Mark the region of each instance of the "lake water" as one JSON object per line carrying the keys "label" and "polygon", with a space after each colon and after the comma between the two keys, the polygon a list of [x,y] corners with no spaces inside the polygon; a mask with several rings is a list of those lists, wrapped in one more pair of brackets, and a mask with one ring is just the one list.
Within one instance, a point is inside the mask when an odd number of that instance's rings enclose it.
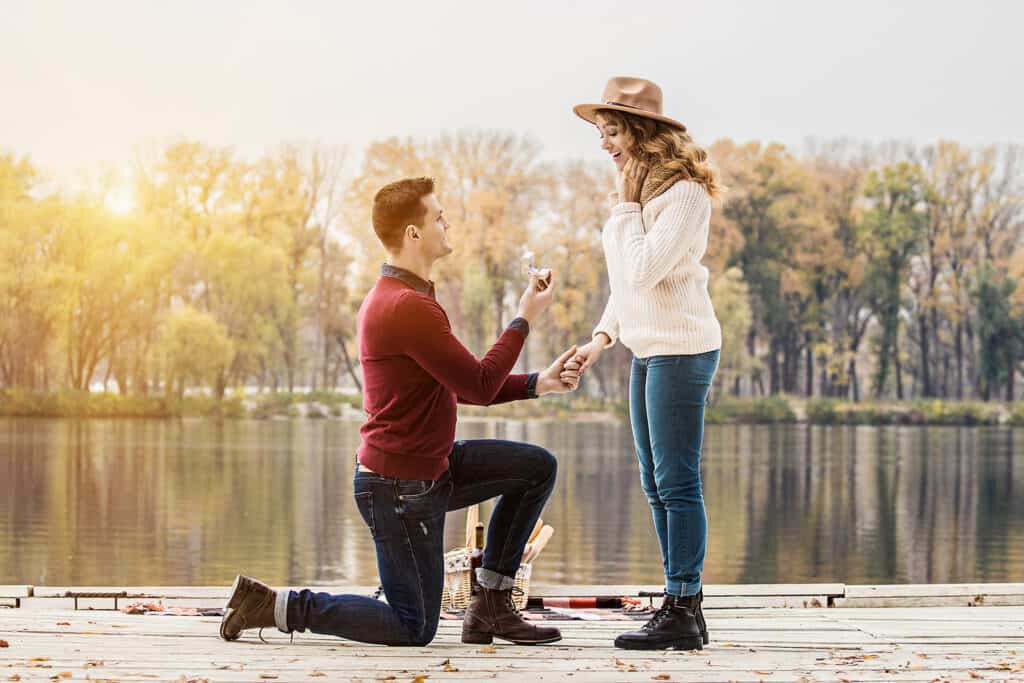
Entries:
{"label": "lake water", "polygon": [[[71,585],[227,585],[237,572],[249,573],[276,585],[377,582],[373,545],[353,502],[351,483],[359,424],[340,420],[238,421],[192,420],[138,421],[0,419],[0,584]],[[705,435],[704,476],[710,542],[704,580],[710,583],[841,582],[862,583],[1024,581],[1024,430],[1003,428],[842,427],[710,425]],[[537,583],[659,584],[663,579],[650,514],[640,488],[628,423],[463,421],[458,438],[503,438],[540,443],[560,457],[559,483],[543,516],[556,533],[534,568]],[[446,531],[448,548],[463,541],[464,514],[452,513]]]}

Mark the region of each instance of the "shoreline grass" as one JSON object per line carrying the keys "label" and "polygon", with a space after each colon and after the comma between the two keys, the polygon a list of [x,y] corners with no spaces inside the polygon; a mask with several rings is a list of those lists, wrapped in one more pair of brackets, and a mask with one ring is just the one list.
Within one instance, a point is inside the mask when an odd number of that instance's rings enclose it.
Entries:
{"label": "shoreline grass", "polygon": [[[233,393],[221,400],[203,395],[191,395],[180,398],[160,396],[124,396],[116,393],[63,391],[47,393],[0,389],[0,417],[83,418],[159,418],[202,417],[236,419],[302,418],[315,419],[359,416],[362,412],[361,395],[336,392],[288,393],[284,392],[249,395]],[[849,401],[776,395],[764,397],[740,398],[729,396],[715,396],[706,409],[707,424],[770,424],[803,423],[830,425],[1007,425],[1024,427],[1024,400],[1011,403],[928,399],[905,401]],[[566,397],[558,396],[536,401],[523,401],[487,407],[460,406],[460,416],[467,418],[589,420],[617,420],[629,418],[627,401],[608,401],[582,396]]]}

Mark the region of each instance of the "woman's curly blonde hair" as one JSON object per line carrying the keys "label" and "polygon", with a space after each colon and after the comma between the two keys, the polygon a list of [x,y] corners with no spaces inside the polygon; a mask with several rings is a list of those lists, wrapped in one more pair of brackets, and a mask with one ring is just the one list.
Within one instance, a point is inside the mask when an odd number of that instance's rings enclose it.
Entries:
{"label": "woman's curly blonde hair", "polygon": [[600,109],[595,113],[609,123],[615,123],[628,134],[628,153],[648,169],[661,167],[671,171],[677,171],[686,178],[703,186],[711,198],[717,198],[725,189],[719,181],[717,173],[708,162],[707,152],[696,145],[688,133],[677,128],[656,120],[610,109]]}

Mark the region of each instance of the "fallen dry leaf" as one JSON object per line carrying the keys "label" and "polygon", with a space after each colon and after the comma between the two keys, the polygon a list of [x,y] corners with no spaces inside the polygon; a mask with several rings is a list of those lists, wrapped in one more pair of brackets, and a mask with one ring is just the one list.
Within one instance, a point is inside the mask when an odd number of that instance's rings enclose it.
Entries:
{"label": "fallen dry leaf", "polygon": [[446,672],[456,672],[460,670],[451,664],[450,659],[446,659],[443,663],[443,670]]}
{"label": "fallen dry leaf", "polygon": [[92,668],[104,666],[104,661],[98,660],[91,660],[84,663],[84,668]]}
{"label": "fallen dry leaf", "polygon": [[486,654],[494,654],[498,651],[496,649],[493,645],[485,645],[477,651]]}
{"label": "fallen dry leaf", "polygon": [[16,674],[13,674],[7,678],[8,681],[20,681],[21,679],[20,675]]}
{"label": "fallen dry leaf", "polygon": [[323,677],[327,675],[325,673],[321,671],[316,670],[309,673],[310,678],[311,677]]}
{"label": "fallen dry leaf", "polygon": [[30,659],[30,661],[37,662],[49,661],[50,657],[34,657]]}
{"label": "fallen dry leaf", "polygon": [[670,674],[666,673],[660,673],[651,677],[652,680],[671,680]]}
{"label": "fallen dry leaf", "polygon": [[277,679],[279,675],[272,673],[261,673],[260,676],[261,679]]}
{"label": "fallen dry leaf", "polygon": [[615,659],[615,665],[618,670],[626,672],[634,672],[637,670],[635,665],[628,663],[624,662],[619,659]]}
{"label": "fallen dry leaf", "polygon": [[63,622],[56,622],[56,625],[61,626],[69,626],[71,625],[70,622],[65,622],[61,621]]}
{"label": "fallen dry leaf", "polygon": [[421,675],[417,675],[413,680],[412,683],[425,683],[426,679],[430,676],[426,674],[419,674]]}
{"label": "fallen dry leaf", "polygon": [[73,674],[69,671],[64,671],[59,674],[59,677],[64,678],[71,678]]}
{"label": "fallen dry leaf", "polygon": [[985,677],[980,674],[974,671],[968,671],[969,676],[973,679],[982,679]]}

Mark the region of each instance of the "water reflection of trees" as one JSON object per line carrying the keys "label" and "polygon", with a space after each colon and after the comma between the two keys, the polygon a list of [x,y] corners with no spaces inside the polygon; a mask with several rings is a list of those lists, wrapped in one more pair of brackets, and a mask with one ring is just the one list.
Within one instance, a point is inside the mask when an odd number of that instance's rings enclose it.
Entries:
{"label": "water reflection of trees", "polygon": [[[242,570],[278,583],[374,583],[377,571],[371,542],[351,499],[351,481],[359,425],[336,421],[97,421],[0,420],[0,583],[69,584],[220,584]],[[705,489],[711,534],[706,575],[708,582],[928,582],[1024,580],[1024,481],[1017,453],[1022,432],[1007,429],[762,426],[709,426],[705,443]],[[559,485],[543,516],[557,531],[537,566],[538,583],[659,583],[660,559],[647,505],[641,492],[628,424],[508,422],[464,422],[460,438],[505,438],[542,443],[560,457]],[[462,542],[463,516],[451,515],[446,532],[449,547]]]}

